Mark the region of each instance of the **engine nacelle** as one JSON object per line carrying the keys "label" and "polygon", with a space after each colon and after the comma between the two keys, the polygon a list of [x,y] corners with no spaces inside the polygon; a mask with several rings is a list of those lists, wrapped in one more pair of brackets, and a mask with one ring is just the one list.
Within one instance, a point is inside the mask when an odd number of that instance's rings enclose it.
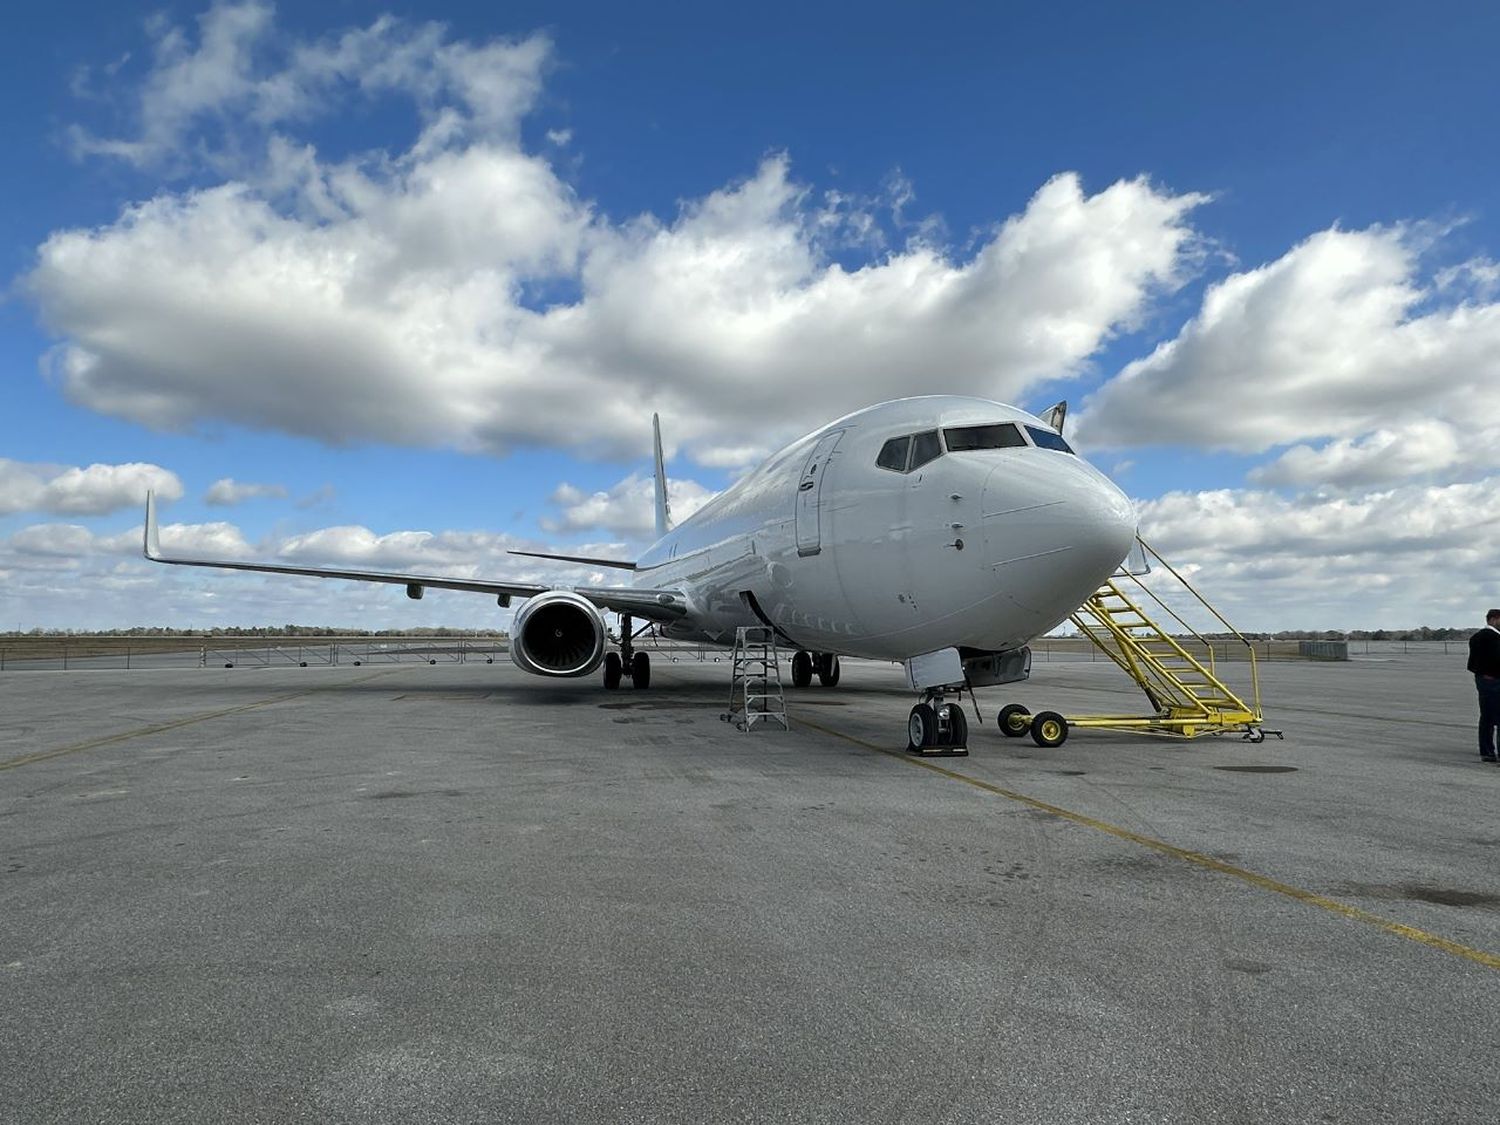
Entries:
{"label": "engine nacelle", "polygon": [[509,651],[513,662],[526,672],[549,677],[576,677],[590,674],[601,664],[605,655],[607,632],[601,612],[584,597],[570,591],[552,591],[529,598],[514,617]]}

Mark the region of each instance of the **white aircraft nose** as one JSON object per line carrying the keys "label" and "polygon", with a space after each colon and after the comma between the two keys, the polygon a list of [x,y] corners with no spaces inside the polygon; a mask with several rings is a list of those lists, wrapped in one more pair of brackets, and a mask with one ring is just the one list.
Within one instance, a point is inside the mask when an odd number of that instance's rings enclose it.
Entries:
{"label": "white aircraft nose", "polygon": [[1134,544],[1137,527],[1134,509],[1128,497],[1097,469],[1075,456],[1038,451],[1041,455],[994,468],[984,486],[983,512],[986,562],[996,581],[1006,587],[1017,602],[1058,621],[1073,611],[1115,571]]}

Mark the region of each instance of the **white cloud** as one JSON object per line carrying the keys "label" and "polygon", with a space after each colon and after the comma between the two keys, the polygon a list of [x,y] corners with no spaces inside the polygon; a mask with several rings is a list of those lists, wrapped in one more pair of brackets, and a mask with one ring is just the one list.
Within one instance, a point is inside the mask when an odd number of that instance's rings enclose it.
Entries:
{"label": "white cloud", "polygon": [[[653,478],[632,474],[607,490],[587,493],[567,483],[560,485],[549,498],[562,510],[558,516],[541,518],[541,526],[549,532],[574,532],[596,530],[633,539],[653,538],[655,523],[655,486]],[[688,518],[717,494],[695,481],[668,479],[669,504],[673,522],[679,523]]]}
{"label": "white cloud", "polygon": [[[0,623],[7,627],[126,627],[136,625],[336,624],[360,628],[399,628],[427,624],[503,628],[511,615],[483,597],[435,591],[420,604],[408,600],[399,586],[173,567],[147,562],[141,555],[142,532],[139,524],[115,533],[97,533],[77,524],[38,524],[0,538]],[[508,555],[508,548],[545,549],[545,544],[508,535],[456,530],[375,532],[363,527],[330,527],[293,535],[273,535],[252,544],[233,523],[163,524],[159,531],[165,552],[218,559],[259,560],[559,584],[601,583],[607,575],[594,569]],[[582,545],[579,551],[615,558],[626,549],[618,542]]]}
{"label": "white cloud", "polygon": [[[1352,479],[1367,479],[1379,452],[1399,453],[1394,443],[1380,433],[1434,435],[1412,429],[1417,422],[1435,420],[1462,434],[1482,434],[1490,447],[1500,435],[1500,305],[1484,303],[1476,282],[1465,287],[1450,270],[1446,286],[1423,285],[1419,268],[1429,234],[1400,226],[1352,232],[1333,229],[1314,235],[1271,264],[1232,276],[1210,287],[1198,315],[1150,356],[1132,363],[1086,402],[1078,424],[1079,440],[1095,446],[1173,443],[1253,452],[1321,438],[1358,439],[1320,453],[1297,451],[1270,478],[1303,479],[1315,464],[1337,472],[1361,462]],[[1428,468],[1442,450],[1399,450]],[[1470,269],[1482,279],[1484,262]]]}
{"label": "white cloud", "polygon": [[183,488],[180,479],[173,473],[156,465],[143,463],[93,464],[86,467],[73,467],[19,462],[0,458],[0,515],[31,511],[62,515],[93,516],[109,514],[123,508],[144,507],[146,491],[153,490],[164,504],[182,498]]}
{"label": "white cloud", "polygon": [[1445,485],[1405,485],[1362,495],[1289,498],[1269,491],[1224,489],[1197,493],[1172,493],[1140,504],[1141,535],[1195,582],[1235,625],[1248,630],[1403,627],[1461,625],[1475,617],[1476,608],[1500,603],[1500,582],[1487,532],[1500,521],[1500,477]]}
{"label": "white cloud", "polygon": [[251,499],[266,498],[285,498],[288,494],[287,488],[282,484],[238,482],[231,478],[223,478],[211,484],[204,497],[205,503],[215,506],[234,506]]}
{"label": "white cloud", "polygon": [[[167,524],[159,527],[159,537],[162,551],[190,556],[227,559],[245,559],[253,552],[237,526],[226,522],[217,521],[203,524]],[[101,547],[109,552],[133,554],[141,550],[141,535],[137,530],[99,540]]]}
{"label": "white cloud", "polygon": [[[788,158],[772,155],[748,178],[688,203],[668,222],[649,215],[613,224],[576,196],[546,160],[521,149],[517,124],[537,93],[549,50],[543,38],[475,45],[447,40],[442,29],[388,18],[328,41],[282,45],[258,5],[214,9],[195,47],[178,31],[164,31],[128,152],[180,150],[211,121],[216,186],[158,193],[98,229],[59,230],[46,240],[24,285],[61,341],[46,365],[68,397],[92,409],[169,430],[222,421],[342,443],[369,441],[499,452],[519,443],[559,446],[594,456],[640,454],[650,410],[661,410],[671,439],[705,464],[731,465],[745,457],[747,427],[767,446],[874,400],[946,390],[1018,400],[1040,383],[1076,374],[1112,336],[1133,326],[1194,266],[1200,246],[1187,220],[1205,196],[1173,193],[1138,177],[1087,195],[1076,175],[1058,175],[968,254],[940,245],[932,228],[859,269],[838,265],[829,250],[854,240],[877,245],[876,203],[904,223],[912,189],[900,179],[877,202],[817,191],[792,179]],[[421,130],[406,148],[333,161],[290,133],[300,120],[370,88],[407,95],[420,110]]]}
{"label": "white cloud", "polygon": [[79,525],[54,524],[28,526],[10,536],[9,545],[12,550],[22,555],[72,557],[87,553],[93,548],[94,536],[88,529]]}
{"label": "white cloud", "polygon": [[1249,481],[1260,485],[1347,488],[1388,484],[1464,467],[1491,468],[1500,463],[1500,444],[1493,435],[1483,435],[1481,441],[1462,433],[1449,423],[1429,419],[1414,421],[1400,427],[1381,429],[1358,439],[1338,439],[1319,448],[1298,444],[1269,464],[1250,470]]}
{"label": "white cloud", "polygon": [[1484,257],[1478,257],[1441,270],[1436,274],[1435,283],[1440,291],[1459,294],[1468,298],[1488,301],[1500,293],[1500,263]]}
{"label": "white cloud", "polygon": [[157,16],[147,23],[154,47],[154,65],[137,92],[133,108],[134,136],[102,137],[79,127],[71,135],[77,153],[117,158],[141,167],[180,166],[186,153],[223,169],[242,165],[247,141],[267,136],[274,128],[323,115],[354,92],[367,96],[398,90],[413,97],[427,129],[440,134],[476,133],[511,136],[538,92],[551,45],[544,35],[517,41],[498,39],[479,45],[449,41],[444,27],[436,23],[415,24],[383,15],[366,27],[316,41],[285,42],[274,30],[274,6],[254,0],[215,3],[198,21],[197,37]]}

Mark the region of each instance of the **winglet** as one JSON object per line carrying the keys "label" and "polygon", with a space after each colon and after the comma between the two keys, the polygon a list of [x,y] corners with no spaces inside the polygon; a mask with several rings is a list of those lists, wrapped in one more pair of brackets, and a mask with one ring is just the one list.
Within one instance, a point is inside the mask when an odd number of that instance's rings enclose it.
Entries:
{"label": "winglet", "polygon": [[655,495],[655,530],[658,539],[666,535],[671,528],[671,517],[667,491],[667,485],[662,448],[659,415],[653,413],[654,445]]}
{"label": "winglet", "polygon": [[155,502],[153,491],[148,490],[146,497],[146,512],[144,530],[143,552],[146,558],[155,561],[159,561],[161,556]]}
{"label": "winglet", "polygon": [[145,492],[145,541],[141,545],[148,559],[154,562],[162,562],[162,541],[156,531],[156,494],[148,488]]}

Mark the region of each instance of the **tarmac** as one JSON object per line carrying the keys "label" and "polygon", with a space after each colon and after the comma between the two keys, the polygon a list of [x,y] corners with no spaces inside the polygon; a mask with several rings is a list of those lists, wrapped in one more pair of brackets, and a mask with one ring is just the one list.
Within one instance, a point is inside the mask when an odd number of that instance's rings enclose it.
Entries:
{"label": "tarmac", "polygon": [[993,715],[1007,701],[1072,713],[1144,709],[1144,699],[1107,663],[1038,664],[1029,684],[982,690],[968,758],[918,759],[903,753],[909,696],[895,667],[846,661],[842,685],[790,693],[791,731],[736,732],[718,718],[728,698],[727,664],[656,662],[650,691],[542,682],[507,663],[17,674],[0,677],[0,1123],[39,1122],[1494,1122],[1500,1107],[1500,768],[1478,762],[1473,684],[1457,654],[1331,664],[1270,663],[1262,672],[1268,722],[1286,741],[1178,740],[1082,730],[1051,751],[997,733]]}

